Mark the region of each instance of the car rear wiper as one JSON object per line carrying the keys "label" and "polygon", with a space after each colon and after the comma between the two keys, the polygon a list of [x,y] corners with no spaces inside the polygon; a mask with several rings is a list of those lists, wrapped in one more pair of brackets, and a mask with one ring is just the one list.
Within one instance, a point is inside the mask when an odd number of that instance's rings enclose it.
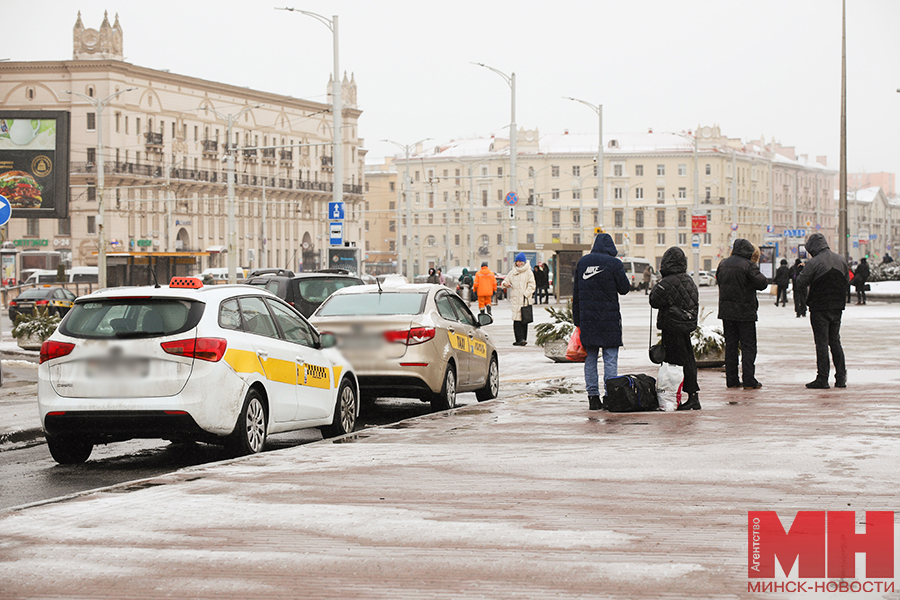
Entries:
{"label": "car rear wiper", "polygon": [[162,331],[132,331],[130,332],[116,332],[115,337],[119,339],[128,339],[146,337],[162,336],[165,333]]}

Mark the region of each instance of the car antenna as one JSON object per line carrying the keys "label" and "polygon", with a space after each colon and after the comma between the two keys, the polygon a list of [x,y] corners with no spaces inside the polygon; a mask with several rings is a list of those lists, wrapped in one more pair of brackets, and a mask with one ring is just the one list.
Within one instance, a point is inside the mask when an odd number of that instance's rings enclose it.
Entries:
{"label": "car antenna", "polygon": [[155,271],[152,267],[152,265],[148,263],[148,268],[151,275],[153,279],[155,285],[154,286],[155,288],[159,288],[161,287],[158,281],[156,276]]}
{"label": "car antenna", "polygon": [[378,287],[378,290],[379,294],[383,293],[382,286],[381,288],[381,283],[378,277],[376,275],[376,283]]}

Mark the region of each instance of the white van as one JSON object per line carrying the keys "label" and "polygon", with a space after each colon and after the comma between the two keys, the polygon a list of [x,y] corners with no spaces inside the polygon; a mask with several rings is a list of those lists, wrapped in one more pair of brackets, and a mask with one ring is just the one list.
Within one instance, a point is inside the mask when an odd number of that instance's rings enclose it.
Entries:
{"label": "white van", "polygon": [[[228,281],[228,267],[220,267],[218,268],[208,268],[203,271],[200,276],[202,279],[204,275],[209,275],[216,281]],[[240,267],[236,267],[236,277],[238,280],[242,280],[246,278],[246,273],[244,269]]]}
{"label": "white van", "polygon": [[[98,283],[98,267],[73,267],[65,271],[65,282],[70,283]],[[33,270],[24,282],[26,285],[49,284],[57,283],[57,270]]]}
{"label": "white van", "polygon": [[644,284],[644,271],[649,266],[651,270],[651,278],[650,285],[652,286],[659,277],[655,269],[651,264],[649,260],[643,258],[625,257],[619,258],[622,262],[632,290],[638,290],[643,288]]}

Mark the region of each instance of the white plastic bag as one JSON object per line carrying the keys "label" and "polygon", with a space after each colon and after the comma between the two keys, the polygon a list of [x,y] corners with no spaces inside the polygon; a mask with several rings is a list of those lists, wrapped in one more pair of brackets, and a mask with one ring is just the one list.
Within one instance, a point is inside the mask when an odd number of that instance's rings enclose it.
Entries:
{"label": "white plastic bag", "polygon": [[675,411],[681,402],[682,389],[684,376],[682,366],[666,363],[662,363],[659,369],[657,380],[657,393],[659,404],[659,409],[668,412]]}

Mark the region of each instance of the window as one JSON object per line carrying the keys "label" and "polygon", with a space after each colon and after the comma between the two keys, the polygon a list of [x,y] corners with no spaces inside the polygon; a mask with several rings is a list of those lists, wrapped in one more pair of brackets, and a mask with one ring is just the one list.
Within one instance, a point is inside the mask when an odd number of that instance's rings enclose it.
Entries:
{"label": "window", "polygon": [[458,234],[456,234],[454,238],[455,242],[455,245],[458,246],[460,245],[460,237],[462,237]]}
{"label": "window", "polygon": [[417,169],[414,173],[414,178],[416,182],[420,181],[420,173]]}
{"label": "window", "polygon": [[623,165],[619,164],[615,164],[613,168],[614,172],[614,176],[621,177],[623,174]]}
{"label": "window", "polygon": [[560,198],[559,189],[555,188],[551,190],[551,198],[554,199],[558,199]]}
{"label": "window", "polygon": [[487,206],[488,204],[488,191],[486,190],[482,190],[482,206]]}
{"label": "window", "polygon": [[96,148],[87,148],[87,160],[88,166],[93,166],[96,162]]}
{"label": "window", "polygon": [[686,225],[686,220],[687,210],[685,209],[679,209],[678,212],[678,226],[681,227],[685,227]]}
{"label": "window", "polygon": [[657,190],[657,204],[664,204],[665,202],[665,188],[663,187],[658,187]]}
{"label": "window", "polygon": [[596,164],[594,164],[593,167],[593,175],[595,178],[598,174],[598,168]]}
{"label": "window", "polygon": [[389,182],[389,191],[396,191],[396,186],[395,182]]}
{"label": "window", "polygon": [[573,224],[577,225],[580,224],[581,219],[580,218],[580,211],[576,209],[572,211],[572,220]]}
{"label": "window", "polygon": [[617,209],[614,213],[614,226],[618,228],[623,227],[623,211]]}
{"label": "window", "polygon": [[500,165],[497,169],[497,175],[502,177],[503,175],[503,167],[501,166]]}
{"label": "window", "polygon": [[96,113],[90,112],[87,115],[87,130],[92,131],[96,130]]}
{"label": "window", "polygon": [[489,167],[487,166],[482,166],[481,169],[481,174],[484,178],[485,177],[489,176]]}
{"label": "window", "polygon": [[658,164],[657,167],[657,175],[660,176],[664,176],[665,174],[665,165],[663,164]]}
{"label": "window", "polygon": [[657,227],[664,228],[666,225],[666,217],[665,219],[666,211],[664,210],[656,210],[657,222]]}
{"label": "window", "polygon": [[390,201],[389,204],[389,210],[396,210],[396,202],[394,201]]}
{"label": "window", "polygon": [[552,216],[552,223],[554,227],[559,227],[560,221],[560,216],[561,214],[559,210],[555,210],[551,212]]}
{"label": "window", "polygon": [[389,251],[391,252],[395,252],[396,250],[396,243],[394,240],[390,240],[389,243]]}
{"label": "window", "polygon": [[687,233],[678,233],[678,244],[679,246],[683,246],[687,245]]}
{"label": "window", "polygon": [[710,164],[706,164],[705,169],[705,173],[706,175],[710,175],[711,173],[711,166]]}
{"label": "window", "polygon": [[581,244],[581,237],[580,233],[577,233],[573,234],[573,244]]}
{"label": "window", "polygon": [[665,241],[665,237],[666,237],[664,232],[658,232],[657,235],[657,245],[664,246],[666,242]]}
{"label": "window", "polygon": [[560,174],[560,170],[559,166],[555,165],[551,165],[551,177],[556,178],[558,178]]}
{"label": "window", "polygon": [[686,164],[679,164],[678,167],[678,176],[682,177],[687,175],[687,169]]}
{"label": "window", "polygon": [[58,228],[57,235],[61,235],[66,236],[71,235],[71,222],[70,218],[65,218],[63,219],[58,219]]}
{"label": "window", "polygon": [[389,223],[389,231],[392,232],[396,231],[396,224],[394,220],[390,220]]}
{"label": "window", "polygon": [[679,187],[678,190],[678,198],[681,199],[686,199],[686,188],[684,187]]}
{"label": "window", "polygon": [[711,189],[710,187],[706,187],[705,190],[705,199],[709,200],[711,197]]}
{"label": "window", "polygon": [[623,243],[623,234],[621,233],[618,233],[614,234],[614,241],[617,246],[621,246]]}
{"label": "window", "polygon": [[619,187],[615,187],[617,188],[614,188],[614,198],[617,199],[622,199],[623,197],[623,188]]}
{"label": "window", "polygon": [[26,236],[33,237],[37,237],[39,234],[39,219],[35,218],[28,218],[26,226]]}
{"label": "window", "polygon": [[635,228],[644,228],[644,215],[643,210],[639,209],[635,209]]}
{"label": "window", "polygon": [[500,202],[502,203],[504,199],[502,188],[501,190],[497,190],[498,202]]}
{"label": "window", "polygon": [[534,222],[534,218],[535,214],[533,210],[531,210],[526,212],[526,221],[529,222]]}
{"label": "window", "polygon": [[577,165],[572,167],[572,175],[576,177],[580,177],[580,166],[577,166]]}
{"label": "window", "polygon": [[502,245],[503,242],[502,233],[498,233],[497,236],[497,246]]}
{"label": "window", "polygon": [[526,236],[526,243],[531,244],[535,243],[534,242],[534,234],[530,233],[527,233]]}
{"label": "window", "polygon": [[582,191],[579,189],[575,190],[573,190],[572,195],[573,199],[577,199],[575,200],[581,199],[582,195]]}
{"label": "window", "polygon": [[638,199],[642,199],[644,198],[644,194],[642,186],[637,188],[635,188],[635,198]]}
{"label": "window", "polygon": [[96,234],[96,216],[87,216],[87,234]]}
{"label": "window", "polygon": [[599,226],[598,215],[599,214],[597,209],[593,209],[592,212],[592,221],[594,226]]}
{"label": "window", "polygon": [[643,176],[644,174],[643,165],[636,165],[635,168],[635,175],[638,176]]}
{"label": "window", "polygon": [[712,234],[710,233],[704,233],[703,236],[703,244],[706,245],[711,245],[712,243]]}
{"label": "window", "polygon": [[638,245],[643,245],[644,243],[644,234],[642,233],[636,233],[635,236],[635,244]]}
{"label": "window", "polygon": [[88,185],[87,190],[87,201],[91,202],[96,201],[96,187],[93,185]]}
{"label": "window", "polygon": [[459,169],[455,169],[455,174],[456,178],[455,181],[455,185],[459,186],[461,182],[460,180],[461,170]]}
{"label": "window", "polygon": [[426,245],[429,246],[435,246],[436,244],[436,240],[435,236],[431,235],[430,235],[426,237]]}

